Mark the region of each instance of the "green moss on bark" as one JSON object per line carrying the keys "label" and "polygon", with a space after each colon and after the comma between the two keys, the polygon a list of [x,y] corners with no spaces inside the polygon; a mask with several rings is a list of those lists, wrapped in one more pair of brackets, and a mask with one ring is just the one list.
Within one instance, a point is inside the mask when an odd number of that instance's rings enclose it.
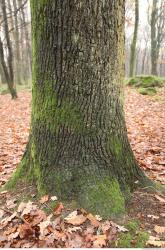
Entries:
{"label": "green moss on bark", "polygon": [[79,202],[83,207],[96,214],[99,214],[105,218],[107,218],[111,216],[116,216],[123,215],[125,211],[125,202],[124,197],[120,189],[118,182],[115,180],[111,180],[108,178],[104,178],[103,180],[99,180],[95,183],[94,183],[87,187],[84,187],[79,197]]}

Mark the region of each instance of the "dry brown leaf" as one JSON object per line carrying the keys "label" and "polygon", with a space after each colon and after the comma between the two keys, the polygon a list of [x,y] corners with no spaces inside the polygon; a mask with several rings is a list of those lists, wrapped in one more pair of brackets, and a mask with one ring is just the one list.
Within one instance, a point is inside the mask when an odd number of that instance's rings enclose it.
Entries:
{"label": "dry brown leaf", "polygon": [[20,215],[23,216],[31,213],[31,211],[36,210],[37,210],[37,205],[33,204],[30,200],[28,203],[21,202],[19,206],[17,211],[22,214]]}
{"label": "dry brown leaf", "polygon": [[44,237],[48,232],[47,228],[50,224],[51,226],[51,220],[50,222],[52,215],[50,215],[46,218],[48,219],[44,221],[39,223],[38,225],[40,228],[40,238],[41,240],[43,236]]}
{"label": "dry brown leaf", "polygon": [[54,215],[60,215],[61,214],[63,209],[64,209],[64,207],[62,203],[58,203],[54,209]]}
{"label": "dry brown leaf", "polygon": [[71,224],[75,226],[77,226],[81,225],[85,222],[87,218],[83,215],[81,214],[82,215],[77,215],[70,217],[66,217],[65,220],[66,223]]}
{"label": "dry brown leaf", "polygon": [[2,224],[6,225],[9,223],[7,222],[11,222],[17,215],[17,212],[14,212],[11,216],[4,218],[1,222]]}
{"label": "dry brown leaf", "polygon": [[21,239],[26,238],[30,237],[29,236],[34,234],[34,230],[32,228],[29,224],[23,224],[19,226],[19,230],[17,231],[19,231],[19,235]]}
{"label": "dry brown leaf", "polygon": [[8,237],[8,241],[10,241],[18,237],[19,236],[19,232],[17,232],[10,234]]}
{"label": "dry brown leaf", "polygon": [[155,219],[159,219],[159,216],[151,215],[147,215],[148,218]]}
{"label": "dry brown leaf", "polygon": [[155,198],[161,202],[161,203],[165,203],[165,199],[160,196],[156,195],[155,194]]}
{"label": "dry brown leaf", "polygon": [[41,221],[46,220],[47,217],[44,211],[40,210],[37,210],[35,214],[34,215],[32,214],[34,216],[33,223],[32,221],[31,225],[34,226],[40,223]]}
{"label": "dry brown leaf", "polygon": [[12,199],[14,200],[7,200],[6,205],[7,208],[10,209],[11,209],[17,206],[16,201],[16,199]]}
{"label": "dry brown leaf", "polygon": [[165,227],[155,225],[154,230],[156,233],[160,234],[165,233]]}
{"label": "dry brown leaf", "polygon": [[147,243],[147,245],[149,245],[157,247],[165,247],[165,241],[152,240],[148,240]]}
{"label": "dry brown leaf", "polygon": [[95,240],[93,242],[93,247],[97,248],[106,246],[106,242],[107,236],[105,235],[97,235],[99,236],[95,236]]}
{"label": "dry brown leaf", "polygon": [[96,227],[99,227],[100,226],[100,222],[98,221],[97,220],[95,216],[93,216],[90,212],[89,215],[88,213],[86,217],[89,221],[90,219],[91,224]]}
{"label": "dry brown leaf", "polygon": [[65,244],[66,247],[69,248],[81,248],[83,245],[83,239],[80,235],[76,234],[74,234],[74,237],[69,237]]}
{"label": "dry brown leaf", "polygon": [[49,201],[49,195],[44,195],[40,200],[39,202],[42,204],[43,204]]}
{"label": "dry brown leaf", "polygon": [[5,212],[4,211],[0,209],[0,219],[4,216]]}
{"label": "dry brown leaf", "polygon": [[78,231],[82,231],[82,228],[80,227],[71,227],[70,229],[69,227],[67,231],[70,233],[77,232]]}

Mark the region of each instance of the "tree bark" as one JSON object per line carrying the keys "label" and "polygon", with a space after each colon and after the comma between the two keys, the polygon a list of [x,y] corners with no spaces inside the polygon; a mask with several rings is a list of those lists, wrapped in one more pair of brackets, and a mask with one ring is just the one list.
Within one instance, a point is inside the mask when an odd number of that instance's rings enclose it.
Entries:
{"label": "tree bark", "polygon": [[115,214],[123,212],[124,199],[123,194],[127,196],[128,192],[133,190],[137,184],[143,185],[149,181],[138,166],[128,141],[123,111],[121,86],[123,81],[124,71],[124,0],[92,1],[88,0],[84,1],[70,0],[41,1],[31,0],[32,18],[33,50],[33,96],[31,130],[27,148],[21,164],[11,182],[15,183],[16,177],[28,175],[28,180],[34,181],[37,185],[39,192],[47,192],[58,195],[61,199],[76,200],[81,205],[106,217],[110,214]]}
{"label": "tree bark", "polygon": [[135,23],[134,30],[133,39],[131,44],[131,48],[130,63],[130,74],[129,74],[131,78],[134,75],[135,71],[135,65],[136,53],[136,49],[137,37],[138,33],[139,17],[139,0],[135,0]]}

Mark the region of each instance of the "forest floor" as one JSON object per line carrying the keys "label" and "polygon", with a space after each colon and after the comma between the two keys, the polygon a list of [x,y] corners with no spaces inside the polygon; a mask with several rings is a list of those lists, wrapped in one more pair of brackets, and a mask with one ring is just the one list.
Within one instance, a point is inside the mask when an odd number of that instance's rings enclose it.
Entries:
{"label": "forest floor", "polygon": [[[161,247],[165,246],[165,196],[158,192],[154,192],[146,193],[145,190],[139,190],[134,193],[127,207],[127,215],[115,221],[117,224],[110,220],[105,221],[88,213],[82,209],[76,210],[67,218],[68,214],[74,209],[62,204],[56,197],[43,196],[40,200],[37,200],[35,187],[21,187],[12,192],[4,191],[0,193],[0,228],[0,247],[87,247],[141,247],[148,246]],[[141,95],[131,88],[126,88],[125,93],[125,109],[128,134],[133,151],[140,166],[151,179],[156,181],[165,185],[165,89],[161,89],[156,96],[151,97]],[[19,92],[19,98],[15,101],[11,100],[10,95],[0,95],[0,114],[1,118],[0,127],[0,186],[3,186],[8,180],[20,161],[26,146],[30,126],[31,94],[28,90]],[[47,214],[54,216],[53,222]],[[144,232],[148,232],[149,240],[147,237]],[[29,198],[33,203],[29,203]],[[25,203],[20,202],[24,200]]]}

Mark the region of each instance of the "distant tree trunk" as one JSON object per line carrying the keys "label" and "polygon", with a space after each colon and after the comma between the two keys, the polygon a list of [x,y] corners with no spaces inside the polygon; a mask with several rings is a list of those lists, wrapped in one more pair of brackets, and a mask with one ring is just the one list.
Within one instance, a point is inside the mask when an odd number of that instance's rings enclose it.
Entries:
{"label": "distant tree trunk", "polygon": [[[0,80],[2,84],[3,84],[7,83],[6,79],[3,68],[1,62],[1,58],[0,61]],[[0,54],[1,56],[1,52]]]}
{"label": "distant tree trunk", "polygon": [[11,181],[15,181],[18,176],[27,176],[28,180],[34,181],[37,185],[39,192],[43,193],[47,192],[56,194],[59,198],[69,200],[76,200],[85,208],[98,213],[106,217],[112,214],[122,213],[124,200],[121,191],[126,195],[138,185],[148,184],[148,180],[138,166],[128,141],[121,97],[121,86],[124,74],[124,0],[113,0],[109,1],[91,0],[83,1],[69,0],[41,1],[31,0],[33,41],[33,93],[32,124],[29,141],[22,163]]}
{"label": "distant tree trunk", "polygon": [[147,42],[144,49],[143,48],[143,52],[142,55],[143,53],[142,59],[142,63],[141,74],[144,74],[145,72],[145,64],[147,52]]}
{"label": "distant tree trunk", "polygon": [[[25,6],[23,7],[22,7],[20,11],[21,13],[22,32],[22,36],[24,37],[26,45],[25,44],[26,48],[26,55],[24,54],[25,57],[24,60],[23,59],[25,65],[24,70],[24,76],[27,81],[27,78],[31,77],[32,72],[31,71],[32,63],[31,59],[32,61],[31,49],[30,38],[28,28],[26,21],[25,11],[24,10]],[[20,8],[23,4],[23,1],[21,0],[16,0],[18,1],[18,5]]]}
{"label": "distant tree trunk", "polygon": [[[4,21],[4,27],[6,43],[7,44],[8,56],[7,60],[8,64],[8,72],[7,76],[5,72],[5,75],[8,77],[5,79],[8,79],[8,85],[11,95],[13,99],[17,98],[17,94],[16,90],[14,86],[14,81],[13,64],[13,55],[11,43],[10,38],[8,24],[8,22],[6,10],[6,4],[5,0],[1,0],[2,5],[2,10]],[[1,40],[1,56],[3,52],[3,45]],[[2,57],[2,59],[2,65],[5,70],[4,66],[3,59]],[[4,53],[3,56],[4,58]]]}
{"label": "distant tree trunk", "polygon": [[[15,14],[14,19],[14,29],[15,27],[14,31],[15,45],[16,54],[15,52],[16,71],[16,74],[17,84],[22,84],[21,77],[21,62],[22,64],[21,60],[20,51],[19,35],[18,20],[18,14]],[[13,2],[14,12],[16,13],[18,7],[17,4],[16,0],[13,0]]]}
{"label": "distant tree trunk", "polygon": [[139,17],[139,0],[135,0],[135,23],[134,30],[133,39],[131,44],[131,48],[130,63],[130,74],[129,74],[131,78],[134,75],[135,71],[135,65],[136,53],[136,49],[137,37],[138,33]]}
{"label": "distant tree trunk", "polygon": [[157,0],[153,0],[152,6],[151,19],[151,74],[156,75],[158,75],[158,62],[161,45],[163,44],[165,37],[165,1],[163,0],[160,1],[160,2]]}
{"label": "distant tree trunk", "polygon": [[157,46],[156,30],[157,14],[157,2],[158,2],[157,0],[153,0],[152,6],[151,21],[151,74],[154,75],[158,75],[157,68],[158,55]]}
{"label": "distant tree trunk", "polygon": [[4,50],[3,45],[1,39],[0,40],[0,61],[2,66],[6,81],[8,85],[8,88],[10,92],[13,99],[15,99],[17,95],[12,83],[10,77],[8,70],[8,68],[6,64],[4,54]]}
{"label": "distant tree trunk", "polygon": [[136,61],[135,66],[136,64],[135,71],[135,75],[138,75],[139,73],[139,68],[140,64],[139,66],[141,60],[140,55],[141,57],[141,52],[140,54],[141,50],[140,46],[136,48],[136,52],[135,63]]}

